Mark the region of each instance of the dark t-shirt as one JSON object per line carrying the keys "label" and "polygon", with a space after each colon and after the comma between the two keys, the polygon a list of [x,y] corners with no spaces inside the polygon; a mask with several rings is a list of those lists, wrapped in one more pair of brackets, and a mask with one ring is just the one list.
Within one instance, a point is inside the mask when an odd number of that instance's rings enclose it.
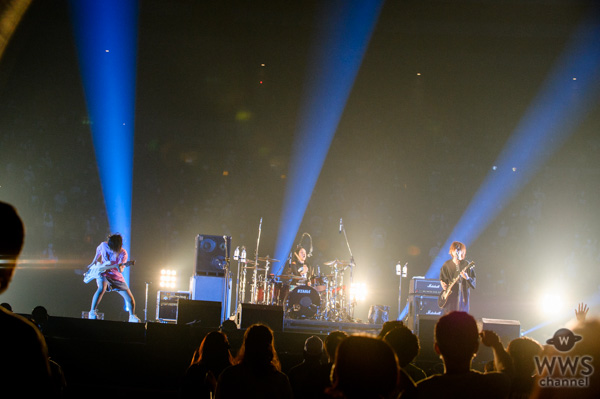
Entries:
{"label": "dark t-shirt", "polygon": [[292,399],[293,395],[288,377],[283,373],[273,368],[258,370],[253,367],[239,364],[231,367],[224,370],[219,377],[215,399],[259,398],[280,399]]}
{"label": "dark t-shirt", "polygon": [[507,398],[510,392],[510,378],[508,374],[496,372],[485,374],[472,370],[467,373],[435,375],[430,377],[417,383],[417,390],[418,398],[427,398],[462,399],[477,398],[496,399]]}

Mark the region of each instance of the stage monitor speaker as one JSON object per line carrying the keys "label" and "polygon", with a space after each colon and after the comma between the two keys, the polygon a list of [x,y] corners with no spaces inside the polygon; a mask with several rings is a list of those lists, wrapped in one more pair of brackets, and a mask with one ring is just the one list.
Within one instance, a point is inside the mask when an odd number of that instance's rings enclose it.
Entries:
{"label": "stage monitor speaker", "polygon": [[[207,235],[196,235],[196,249],[195,272],[196,275],[216,276],[224,276],[225,274],[226,259],[230,259],[231,249],[231,237],[227,236]],[[226,242],[224,237],[228,240]]]}
{"label": "stage monitor speaker", "polygon": [[219,328],[221,324],[221,302],[207,301],[180,299],[178,307],[177,322],[178,325],[185,324],[191,324],[198,326],[209,328]]}
{"label": "stage monitor speaker", "polygon": [[158,291],[157,296],[156,319],[160,321],[177,321],[178,301],[180,299],[190,299],[190,293],[181,291],[174,292],[166,291]]}
{"label": "stage monitor speaker", "polygon": [[283,332],[283,317],[284,311],[282,306],[272,305],[244,304],[240,304],[238,308],[237,319],[238,328],[243,329],[247,328],[253,324],[259,323],[267,325],[274,331]]}
{"label": "stage monitor speaker", "polygon": [[[516,320],[490,319],[486,318],[482,318],[482,330],[490,330],[495,332],[499,337],[505,349],[513,339],[520,337],[520,322]],[[493,359],[493,352],[491,348],[485,346],[480,343],[478,352],[475,361],[479,364],[484,364]]]}

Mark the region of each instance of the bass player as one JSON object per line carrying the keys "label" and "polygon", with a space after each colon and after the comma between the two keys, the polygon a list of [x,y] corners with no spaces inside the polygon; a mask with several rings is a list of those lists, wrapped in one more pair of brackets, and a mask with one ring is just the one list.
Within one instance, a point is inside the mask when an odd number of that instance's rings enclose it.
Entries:
{"label": "bass player", "polygon": [[440,272],[440,280],[443,291],[450,290],[444,308],[444,315],[453,311],[460,311],[469,312],[470,304],[469,300],[470,294],[470,289],[475,289],[476,283],[476,278],[474,269],[469,262],[465,261],[466,247],[462,242],[455,241],[450,245],[449,253],[453,258],[444,263]]}
{"label": "bass player", "polygon": [[129,313],[129,322],[139,323],[140,319],[135,314],[135,301],[131,292],[122,274],[128,259],[128,254],[126,250],[122,248],[123,240],[121,235],[117,233],[109,235],[107,241],[103,242],[97,247],[95,256],[91,266],[95,264],[109,262],[110,265],[116,266],[100,273],[96,278],[98,288],[93,296],[89,315],[89,319],[97,319],[97,307],[106,291],[116,291],[122,296],[125,302],[125,308]]}

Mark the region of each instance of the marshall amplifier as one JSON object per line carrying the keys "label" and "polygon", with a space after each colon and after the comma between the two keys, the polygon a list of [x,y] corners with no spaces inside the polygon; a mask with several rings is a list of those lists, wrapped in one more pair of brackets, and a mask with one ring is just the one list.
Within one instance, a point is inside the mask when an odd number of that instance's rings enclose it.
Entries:
{"label": "marshall amplifier", "polygon": [[429,316],[440,317],[443,311],[438,305],[438,296],[418,296],[414,295],[409,302],[409,314],[421,316]]}
{"label": "marshall amplifier", "polygon": [[409,290],[409,295],[425,295],[438,296],[443,290],[440,281],[435,279],[427,279],[420,277],[413,277],[411,280]]}
{"label": "marshall amplifier", "polygon": [[429,341],[429,338],[426,338],[431,331],[430,330],[441,316],[443,311],[437,304],[438,298],[437,296],[429,296],[413,295],[409,301],[409,308],[406,325],[418,336],[422,342],[421,346],[423,349],[424,345],[423,342]]}

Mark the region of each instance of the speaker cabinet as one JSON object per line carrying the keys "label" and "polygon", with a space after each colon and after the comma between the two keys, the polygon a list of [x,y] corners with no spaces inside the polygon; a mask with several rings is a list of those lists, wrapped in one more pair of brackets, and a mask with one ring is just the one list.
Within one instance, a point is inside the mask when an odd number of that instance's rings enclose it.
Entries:
{"label": "speaker cabinet", "polygon": [[237,315],[237,320],[238,328],[243,329],[247,328],[253,324],[259,323],[267,325],[274,331],[283,332],[283,319],[284,311],[282,306],[261,305],[255,304],[248,304],[244,303],[239,305]]}
{"label": "speaker cabinet", "polygon": [[179,299],[177,319],[177,324],[187,324],[192,323],[198,326],[210,328],[218,328],[221,324],[221,302]]}
{"label": "speaker cabinet", "polygon": [[433,320],[437,321],[442,314],[442,309],[440,309],[437,303],[439,297],[435,296],[413,295],[409,299],[409,309],[407,319],[407,326],[416,334],[418,334],[420,320]]}
{"label": "speaker cabinet", "polygon": [[191,276],[190,284],[191,299],[196,300],[222,302],[224,298],[224,291],[226,288],[225,283],[226,285],[225,277],[204,276],[200,275]]}
{"label": "speaker cabinet", "polygon": [[[196,275],[219,276],[224,276],[225,273],[224,268],[226,264],[226,259],[230,258],[231,248],[231,237],[212,235],[197,235],[196,240],[196,250],[195,273]],[[224,237],[228,240],[226,242]]]}
{"label": "speaker cabinet", "polygon": [[178,301],[181,299],[190,299],[190,293],[180,291],[176,292],[162,291],[158,291],[157,296],[156,319],[160,321],[177,321]]}
{"label": "speaker cabinet", "polygon": [[[482,318],[482,330],[490,330],[495,332],[499,337],[505,349],[513,339],[520,337],[520,322],[515,320],[492,319],[486,318]],[[492,349],[483,345],[480,343],[478,352],[475,361],[480,364],[484,364],[494,359]]]}
{"label": "speaker cabinet", "polygon": [[439,360],[439,356],[435,351],[434,347],[435,337],[435,326],[440,317],[433,316],[422,316],[418,315],[415,319],[415,327],[412,331],[419,337],[420,349],[418,357],[418,361],[425,361],[430,362]]}

